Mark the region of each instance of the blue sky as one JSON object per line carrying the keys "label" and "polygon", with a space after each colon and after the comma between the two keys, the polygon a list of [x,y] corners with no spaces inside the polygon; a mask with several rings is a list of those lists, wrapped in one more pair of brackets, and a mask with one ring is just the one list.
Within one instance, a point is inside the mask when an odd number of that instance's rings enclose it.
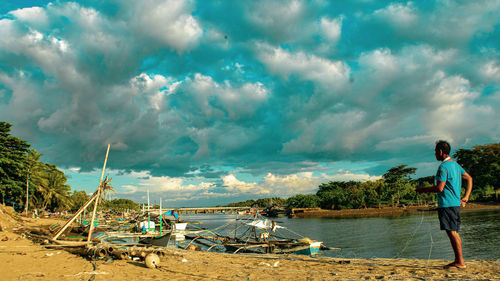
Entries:
{"label": "blue sky", "polygon": [[29,141],[43,156],[42,160],[55,164],[66,172],[73,189],[92,192],[98,184],[107,144],[111,144],[108,173],[119,197],[144,202],[147,189],[153,198],[166,200],[169,206],[206,206],[272,196],[287,197],[300,193],[315,193],[319,184],[334,180],[376,180],[391,167],[404,164],[417,168],[417,177],[432,175],[437,165],[433,155],[434,141],[446,138],[457,149],[499,141],[500,132],[500,1],[194,1],[181,0],[107,1],[34,1],[1,1],[0,17],[0,119],[14,124],[13,134]]}

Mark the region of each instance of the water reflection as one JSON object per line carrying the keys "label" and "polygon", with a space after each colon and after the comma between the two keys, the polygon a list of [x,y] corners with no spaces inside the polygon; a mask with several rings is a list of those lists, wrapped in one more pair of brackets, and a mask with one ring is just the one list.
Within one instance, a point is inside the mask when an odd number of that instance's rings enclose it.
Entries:
{"label": "water reflection", "polygon": [[[278,218],[279,223],[293,231],[315,240],[323,241],[326,246],[343,248],[341,252],[331,251],[325,252],[327,256],[351,258],[408,258],[431,259],[454,259],[453,252],[445,232],[439,230],[439,224],[436,212],[422,212],[421,214],[395,217],[318,219],[313,218],[301,219]],[[500,226],[498,222],[500,218],[500,209],[491,211],[468,211],[462,212],[462,225],[460,233],[463,240],[464,258],[469,259],[500,259]],[[199,214],[201,215],[184,215],[182,219],[202,222],[201,226],[211,229],[233,221],[236,215]]]}

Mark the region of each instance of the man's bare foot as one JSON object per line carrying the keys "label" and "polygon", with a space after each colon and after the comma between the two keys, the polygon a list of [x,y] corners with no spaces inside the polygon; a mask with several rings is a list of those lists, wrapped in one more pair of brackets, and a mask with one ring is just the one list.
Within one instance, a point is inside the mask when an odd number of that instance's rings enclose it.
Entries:
{"label": "man's bare foot", "polygon": [[448,264],[443,267],[445,269],[452,269],[456,268],[461,269],[465,269],[466,267],[466,265],[464,264],[458,264],[454,262],[453,262],[449,264]]}

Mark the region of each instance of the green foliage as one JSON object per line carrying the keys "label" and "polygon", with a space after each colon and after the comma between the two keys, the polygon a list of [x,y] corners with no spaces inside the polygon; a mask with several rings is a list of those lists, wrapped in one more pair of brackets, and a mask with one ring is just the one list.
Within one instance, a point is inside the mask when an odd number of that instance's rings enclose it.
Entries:
{"label": "green foliage", "polygon": [[256,201],[251,199],[245,201],[233,203],[228,204],[227,207],[250,207],[254,205]]}
{"label": "green foliage", "polygon": [[386,188],[387,184],[382,180],[378,180],[376,181],[367,181],[362,183],[361,185],[363,192],[363,203],[364,203],[362,207],[379,207],[385,198],[381,195],[386,194],[382,191],[386,190]]}
{"label": "green foliage", "polygon": [[294,196],[289,198],[286,200],[286,204],[288,209],[295,208],[310,208],[319,207],[320,205],[320,198],[317,196],[313,194],[308,194],[306,195],[300,194]]}
{"label": "green foliage", "polygon": [[70,195],[71,187],[67,183],[67,179],[64,173],[58,169],[55,165],[43,163],[40,163],[40,166],[36,176],[39,180],[34,182],[38,192],[38,196],[41,200],[41,207],[44,211],[45,209],[54,210],[68,210],[72,206],[72,202],[70,199]]}
{"label": "green foliage", "polygon": [[391,184],[397,183],[400,182],[409,182],[411,179],[410,175],[415,173],[416,172],[416,168],[407,168],[406,169],[407,165],[399,165],[401,166],[393,167],[390,169],[382,176],[386,183]]}
{"label": "green foliage", "polygon": [[425,187],[429,187],[434,185],[435,176],[426,176],[428,177],[424,177],[414,180],[412,180],[411,183],[416,185],[418,186]]}
{"label": "green foliage", "polygon": [[378,206],[383,198],[382,198],[380,190],[384,190],[385,185],[383,181],[374,181],[360,182],[352,181],[346,182],[340,181],[330,182],[327,184],[323,184],[319,186],[319,190],[316,194],[321,200],[321,207],[325,209],[347,209],[373,207]]}
{"label": "green foliage", "polygon": [[459,149],[454,155],[454,157],[459,164],[472,176],[474,185],[470,200],[489,200],[493,199],[494,190],[500,189],[500,143],[493,143],[491,144],[481,145],[475,146],[471,149]]}
{"label": "green foliage", "polygon": [[28,206],[34,207],[39,203],[39,199],[36,195],[36,188],[29,188],[31,184],[32,187],[34,182],[36,183],[41,181],[40,177],[42,164],[40,161],[42,155],[37,151],[33,149],[28,151],[28,159],[26,167],[27,169],[27,182],[26,182],[29,194],[29,198]]}
{"label": "green foliage", "polygon": [[21,204],[25,193],[26,179],[27,174],[26,172],[27,160],[28,158],[27,153],[30,146],[27,142],[9,134],[13,125],[2,121],[0,124],[0,191],[2,198],[2,202]]}
{"label": "green foliage", "polygon": [[26,204],[26,189],[28,186],[30,209],[37,208],[55,210],[66,210],[73,205],[70,198],[70,187],[67,183],[67,179],[64,173],[54,165],[40,162],[40,157],[43,155],[34,150],[29,150],[30,144],[25,141],[10,135],[12,125],[6,122],[0,122],[0,187],[3,203],[7,202],[9,204],[15,203],[21,205]]}
{"label": "green foliage", "polygon": [[401,202],[406,203],[423,203],[435,200],[435,196],[428,194],[416,194],[415,188],[424,184],[430,184],[431,177],[422,178],[414,181],[411,179],[410,175],[416,172],[416,168],[407,168],[405,164],[390,169],[380,180],[374,181],[359,182],[353,181],[338,181],[321,184],[316,194],[320,201],[320,206],[325,209],[351,209],[360,208],[379,207],[385,205],[399,205]]}
{"label": "green foliage", "polygon": [[140,209],[140,204],[136,203],[133,201],[129,199],[112,199],[114,200],[104,201],[100,206],[100,208],[104,210],[121,211],[130,210],[134,210],[139,211]]}
{"label": "green foliage", "polygon": [[316,194],[321,200],[321,207],[325,209],[344,209],[359,208],[360,192],[360,187],[361,183],[353,181],[345,182],[337,181],[335,182],[330,182],[327,184],[323,184],[319,186],[319,189]]}
{"label": "green foliage", "polygon": [[254,207],[265,208],[270,206],[274,204],[280,205],[280,206],[285,204],[287,200],[278,197],[274,197],[272,198],[263,198],[255,200],[250,199],[242,202],[232,203],[228,204],[227,207]]}
{"label": "green foliage", "polygon": [[84,191],[73,191],[73,193],[70,198],[72,203],[71,211],[74,212],[78,211],[88,200],[89,198],[88,194]]}
{"label": "green foliage", "polygon": [[410,175],[415,173],[416,169],[411,167],[406,169],[407,165],[399,165],[401,166],[394,167],[388,170],[388,172],[382,176],[387,184],[387,191],[391,193],[391,201],[392,205],[399,205],[401,198],[405,198],[412,192],[414,188],[410,183],[411,179]]}

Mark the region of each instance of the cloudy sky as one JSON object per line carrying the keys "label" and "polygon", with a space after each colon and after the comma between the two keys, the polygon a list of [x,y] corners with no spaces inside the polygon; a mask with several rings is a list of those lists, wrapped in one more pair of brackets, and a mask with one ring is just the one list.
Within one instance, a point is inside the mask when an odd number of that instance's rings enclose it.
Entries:
{"label": "cloudy sky", "polygon": [[111,144],[107,170],[118,196],[144,202],[146,189],[155,200],[161,198],[169,206],[205,206],[273,196],[287,197],[300,193],[314,193],[319,184],[334,180],[376,180],[391,167],[403,164],[418,168],[416,177],[432,175],[438,165],[433,156],[434,142],[439,139],[449,140],[453,148],[469,148],[474,145],[496,142],[500,139],[500,1],[325,1],[193,1],[187,0],[35,1],[1,1],[0,7],[0,119],[14,124],[13,134],[30,142],[43,156],[42,161],[53,163],[65,171],[73,190],[94,191],[98,185],[107,145]]}

